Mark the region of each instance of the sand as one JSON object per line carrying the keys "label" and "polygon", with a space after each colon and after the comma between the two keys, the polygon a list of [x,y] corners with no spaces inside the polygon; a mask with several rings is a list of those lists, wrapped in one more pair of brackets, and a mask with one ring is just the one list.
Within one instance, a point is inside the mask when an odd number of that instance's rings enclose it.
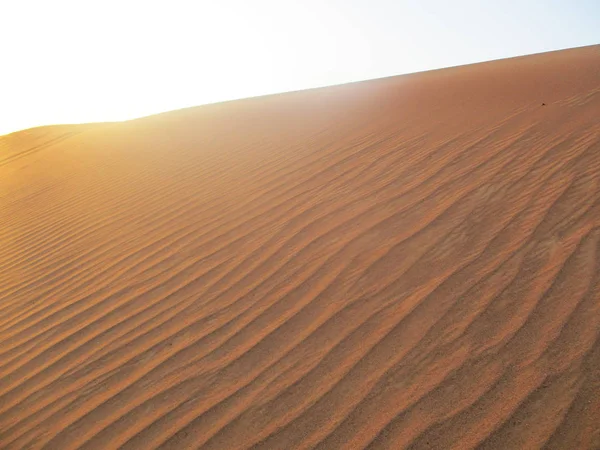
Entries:
{"label": "sand", "polygon": [[122,123],[44,127],[0,137],[0,449],[296,448],[599,449],[600,437],[600,45],[334,87],[243,100],[182,110]]}

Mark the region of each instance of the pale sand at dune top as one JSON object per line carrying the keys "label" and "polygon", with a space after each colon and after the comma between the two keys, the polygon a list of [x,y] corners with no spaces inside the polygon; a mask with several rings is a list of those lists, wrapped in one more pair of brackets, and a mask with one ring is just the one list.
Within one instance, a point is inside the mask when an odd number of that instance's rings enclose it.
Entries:
{"label": "pale sand at dune top", "polygon": [[371,81],[192,108],[121,123],[42,127],[0,137],[0,449],[191,449],[357,449],[362,448],[469,449],[600,449],[600,45]]}

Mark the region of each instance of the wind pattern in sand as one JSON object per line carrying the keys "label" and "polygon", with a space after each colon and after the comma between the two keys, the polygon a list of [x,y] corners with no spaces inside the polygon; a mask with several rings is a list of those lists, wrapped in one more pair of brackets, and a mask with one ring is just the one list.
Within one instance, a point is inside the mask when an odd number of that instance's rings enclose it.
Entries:
{"label": "wind pattern in sand", "polygon": [[354,84],[199,107],[123,123],[46,127],[0,137],[0,447],[4,449],[129,449],[456,448],[599,449],[600,440],[600,46],[577,49]]}

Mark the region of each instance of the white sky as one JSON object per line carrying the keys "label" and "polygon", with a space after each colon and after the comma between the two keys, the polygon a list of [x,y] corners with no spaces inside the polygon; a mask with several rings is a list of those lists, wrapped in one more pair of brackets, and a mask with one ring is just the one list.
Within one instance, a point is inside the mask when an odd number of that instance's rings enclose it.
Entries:
{"label": "white sky", "polygon": [[0,0],[0,134],[45,124],[122,120],[174,109],[218,101],[392,75],[557,49],[600,43],[600,2],[584,0],[505,0],[501,1],[471,0],[319,0],[280,1],[258,0],[137,1],[131,0]]}

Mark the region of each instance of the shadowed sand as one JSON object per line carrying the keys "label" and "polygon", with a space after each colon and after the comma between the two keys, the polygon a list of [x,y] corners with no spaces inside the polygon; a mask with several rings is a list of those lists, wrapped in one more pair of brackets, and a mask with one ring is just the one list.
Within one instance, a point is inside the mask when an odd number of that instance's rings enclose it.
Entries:
{"label": "shadowed sand", "polygon": [[118,124],[43,127],[0,137],[0,448],[92,449],[273,448],[497,448],[600,449],[600,46],[595,46],[346,85],[192,108]]}

